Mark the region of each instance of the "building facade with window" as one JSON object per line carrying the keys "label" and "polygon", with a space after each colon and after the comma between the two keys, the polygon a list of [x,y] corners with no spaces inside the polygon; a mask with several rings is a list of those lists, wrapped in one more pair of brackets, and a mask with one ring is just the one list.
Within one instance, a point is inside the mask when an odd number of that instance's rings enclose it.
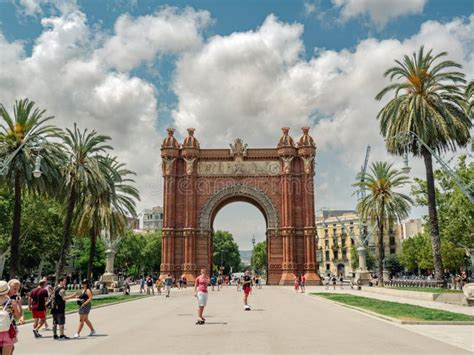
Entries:
{"label": "building facade with window", "polygon": [[154,207],[150,209],[146,209],[141,212],[139,217],[140,221],[140,229],[146,231],[154,231],[161,230],[163,226],[163,211],[162,207]]}
{"label": "building facade with window", "polygon": [[[364,239],[368,236],[366,245],[378,258],[378,244],[377,229],[370,226],[362,225],[358,215],[355,211],[347,210],[329,210],[321,212],[316,218],[317,236],[317,257],[319,264],[319,269],[320,275],[325,275],[329,273],[335,275],[341,275],[345,277],[351,277],[355,270],[352,269],[352,256],[351,249],[360,245],[360,241]],[[384,249],[385,255],[394,254],[399,250],[400,244],[400,228],[390,228],[384,234]]]}

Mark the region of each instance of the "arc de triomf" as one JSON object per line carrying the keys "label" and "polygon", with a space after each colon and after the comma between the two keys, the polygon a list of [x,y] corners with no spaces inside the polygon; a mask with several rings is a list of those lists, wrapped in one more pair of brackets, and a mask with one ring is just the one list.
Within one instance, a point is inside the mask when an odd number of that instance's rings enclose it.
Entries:
{"label": "arc de triomf", "polygon": [[265,217],[267,232],[267,285],[285,285],[294,283],[295,275],[304,274],[308,284],[319,284],[315,246],[314,169],[316,147],[313,139],[309,134],[309,128],[305,127],[297,145],[289,134],[289,128],[282,128],[283,133],[275,148],[251,149],[239,138],[228,149],[201,149],[193,128],[188,128],[188,135],[181,145],[174,136],[174,130],[170,127],[160,149],[163,165],[164,189],[161,275],[170,273],[177,278],[184,274],[191,283],[201,268],[212,269],[213,222],[218,211],[229,202],[242,201],[250,203],[257,207]]}

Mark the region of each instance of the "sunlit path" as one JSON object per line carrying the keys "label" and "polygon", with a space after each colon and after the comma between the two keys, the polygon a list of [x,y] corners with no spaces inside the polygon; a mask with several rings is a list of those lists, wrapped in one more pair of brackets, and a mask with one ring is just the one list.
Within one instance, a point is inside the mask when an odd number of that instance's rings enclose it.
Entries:
{"label": "sunlit path", "polygon": [[[460,354],[468,352],[404,329],[393,324],[300,294],[295,294],[287,288],[270,287],[255,291],[250,298],[253,311],[245,312],[242,306],[242,293],[230,286],[219,292],[210,292],[207,313],[208,324],[201,326],[195,325],[196,302],[191,289],[179,291],[174,288],[170,299],[159,296],[108,307],[92,310],[91,318],[98,332],[98,336],[60,342],[53,340],[51,332],[42,332],[44,339],[34,339],[31,330],[31,325],[21,326],[20,339],[16,350],[18,354],[119,354],[208,353],[212,354],[235,353],[279,353],[284,354],[307,353],[327,354],[336,353],[355,354],[359,353],[396,354]],[[67,319],[67,335],[74,335],[78,319],[77,315],[69,315]]]}

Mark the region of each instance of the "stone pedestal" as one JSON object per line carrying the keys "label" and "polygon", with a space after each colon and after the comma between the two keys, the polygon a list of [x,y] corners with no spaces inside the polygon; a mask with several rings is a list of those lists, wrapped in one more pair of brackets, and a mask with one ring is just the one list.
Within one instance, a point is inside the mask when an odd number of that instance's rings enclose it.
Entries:
{"label": "stone pedestal", "polygon": [[116,252],[112,249],[107,249],[105,253],[106,253],[106,269],[104,274],[100,277],[99,282],[104,284],[104,286],[110,291],[114,291],[112,290],[122,287],[119,283],[118,275],[114,274],[113,270],[114,268],[114,260]]}
{"label": "stone pedestal", "polygon": [[367,270],[366,263],[366,250],[363,246],[359,246],[357,249],[358,254],[359,258],[359,267],[357,271],[353,280],[353,284],[360,289],[360,286],[368,286],[371,278],[371,273]]}

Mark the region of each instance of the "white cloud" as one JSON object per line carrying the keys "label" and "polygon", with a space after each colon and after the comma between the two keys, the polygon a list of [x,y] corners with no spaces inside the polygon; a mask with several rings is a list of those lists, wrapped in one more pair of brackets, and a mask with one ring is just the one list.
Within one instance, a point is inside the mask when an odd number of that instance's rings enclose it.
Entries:
{"label": "white cloud", "polygon": [[304,5],[304,12],[306,16],[310,16],[314,14],[316,12],[317,8],[316,4],[314,3],[309,1],[305,1],[303,5]]}
{"label": "white cloud", "polygon": [[[254,31],[211,37],[199,51],[187,54],[178,62],[174,88],[180,102],[174,114],[176,125],[182,133],[186,127],[197,127],[196,137],[200,140],[202,147],[226,147],[235,137],[241,137],[249,143],[249,147],[275,147],[282,126],[292,126],[291,134],[296,140],[301,134],[299,127],[309,125],[318,144],[317,173],[318,205],[339,208],[349,208],[354,205],[353,189],[351,185],[363,160],[367,144],[373,145],[371,161],[387,159],[401,164],[401,158],[387,157],[376,119],[377,114],[383,104],[374,100],[376,93],[388,83],[381,74],[404,54],[413,52],[421,45],[440,51],[448,50],[450,58],[463,64],[469,78],[473,78],[474,68],[472,38],[474,38],[474,15],[466,20],[456,19],[448,23],[432,21],[424,23],[418,33],[403,41],[368,39],[362,41],[352,50],[318,50],[312,58],[305,60],[301,55],[304,49],[301,39],[303,28],[297,24],[287,24],[279,21],[270,15],[260,27]],[[418,160],[414,165],[414,172],[423,177],[423,164]]]}
{"label": "white cloud", "polygon": [[13,0],[19,9],[21,13],[27,16],[37,16],[43,14],[43,8],[48,5],[57,10],[61,13],[68,13],[73,11],[77,8],[76,4],[76,0],[18,0],[18,2]]}
{"label": "white cloud", "polygon": [[341,19],[345,21],[350,18],[359,16],[368,15],[375,25],[380,28],[384,27],[390,20],[400,16],[417,14],[422,13],[427,0],[345,0],[332,0],[333,5],[341,9]]}
{"label": "white cloud", "polygon": [[[0,57],[0,102],[10,109],[17,98],[27,97],[36,102],[39,107],[47,109],[48,113],[56,116],[56,124],[62,127],[71,127],[74,121],[82,128],[96,129],[101,134],[112,136],[112,145],[122,161],[126,162],[129,168],[137,172],[137,184],[140,189],[143,201],[140,206],[161,205],[161,198],[159,146],[161,142],[160,134],[156,130],[157,119],[158,93],[151,83],[141,78],[131,75],[127,72],[117,72],[111,69],[108,63],[101,54],[108,42],[108,37],[101,32],[95,32],[87,23],[86,15],[77,9],[71,12],[63,13],[59,16],[42,19],[43,31],[33,44],[31,55],[27,55],[22,42],[8,42],[0,32],[0,49],[3,54]],[[164,9],[163,13],[157,12],[154,16],[161,19],[161,26],[172,28],[181,22],[180,13],[174,12],[171,17],[169,9]],[[198,33],[198,27],[203,25],[197,20],[189,20],[187,34],[192,32],[192,26],[196,26],[194,33]],[[187,10],[182,13],[184,21],[188,21],[191,11]],[[142,18],[133,19],[128,17],[129,23],[140,23]],[[137,61],[149,59],[136,54]],[[154,41],[142,42],[142,46],[149,46]],[[182,43],[179,48],[186,49],[186,43]],[[173,48],[169,47],[162,50],[172,52]],[[194,48],[195,43],[189,41],[190,48]],[[197,37],[193,41],[200,41]]]}
{"label": "white cloud", "polygon": [[180,11],[175,8],[167,7],[154,14],[133,18],[127,14],[121,15],[117,20],[114,27],[114,35],[106,41],[105,45],[98,53],[106,63],[119,70],[128,71],[138,66],[143,62],[153,62],[159,54],[176,54],[200,46],[202,40],[200,31],[210,23],[211,19],[209,12],[205,11],[196,11],[190,7]]}

